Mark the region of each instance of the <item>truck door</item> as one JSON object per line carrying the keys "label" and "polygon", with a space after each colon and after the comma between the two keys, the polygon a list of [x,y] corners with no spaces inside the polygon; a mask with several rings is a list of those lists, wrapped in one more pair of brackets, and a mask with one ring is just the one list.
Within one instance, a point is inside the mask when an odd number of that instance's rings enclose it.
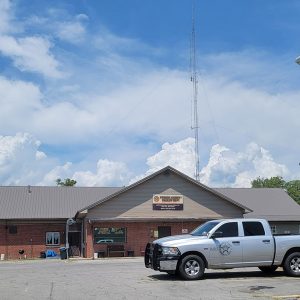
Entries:
{"label": "truck door", "polygon": [[241,239],[243,250],[243,261],[244,265],[251,266],[258,266],[271,265],[273,260],[274,250],[274,241],[273,236],[266,236],[264,228],[261,222],[257,221],[243,221],[242,224],[243,225],[244,237],[241,237]]}
{"label": "truck door", "polygon": [[216,263],[218,260],[219,267],[223,267],[227,268],[240,266],[242,263],[242,248],[240,240],[238,226],[238,222],[229,222],[220,226],[216,231],[220,237],[213,239],[215,246],[215,251]]}

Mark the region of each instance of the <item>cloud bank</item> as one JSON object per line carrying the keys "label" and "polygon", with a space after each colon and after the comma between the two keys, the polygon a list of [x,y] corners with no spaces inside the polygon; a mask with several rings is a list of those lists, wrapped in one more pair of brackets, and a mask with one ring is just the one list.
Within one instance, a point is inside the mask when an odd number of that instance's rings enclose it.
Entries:
{"label": "cloud bank", "polygon": [[[209,159],[206,165],[202,160],[203,167],[200,173],[200,182],[211,187],[251,187],[251,181],[259,177],[263,177],[268,178],[274,176],[280,176],[284,177],[289,175],[289,171],[285,165],[275,162],[271,154],[265,149],[254,143],[249,143],[243,152],[236,152],[226,147],[217,144],[212,147]],[[172,144],[166,143],[162,145],[162,150],[147,159],[148,171],[144,174],[134,178],[131,182],[136,181],[155,172],[168,165],[193,178],[195,173],[194,150],[194,138],[189,138]]]}
{"label": "cloud bank", "polygon": [[[25,133],[19,133],[14,136],[0,136],[0,182],[5,185],[55,185],[56,178],[70,178],[74,179],[78,182],[78,186],[123,186],[132,183],[161,169],[168,165],[172,166],[190,177],[194,177],[194,139],[191,137],[175,143],[164,143],[159,151],[147,159],[148,170],[143,174],[135,177],[126,164],[122,162],[112,161],[105,159],[99,159],[96,164],[96,172],[82,170],[82,165],[70,162],[60,165],[56,165],[57,161],[50,159],[47,154],[39,150],[42,143],[29,134]],[[268,151],[254,143],[250,143],[246,148],[244,152],[235,152],[223,146],[218,145],[214,145],[211,150],[209,161],[202,169],[200,175],[200,182],[212,187],[250,187],[252,180],[258,177],[284,176],[288,175],[288,168],[282,164],[276,162]]]}
{"label": "cloud bank", "polygon": [[[0,58],[4,66],[0,82],[0,123],[3,151],[7,158],[2,158],[1,184],[43,184],[52,185],[57,177],[75,177],[80,185],[126,185],[167,165],[171,165],[190,176],[194,175],[193,161],[194,157],[190,127],[191,116],[190,112],[191,88],[187,72],[177,66],[167,67],[162,63],[168,55],[168,50],[153,47],[134,37],[120,36],[102,25],[92,32],[92,19],[85,13],[77,12],[73,15],[66,10],[46,9],[38,15],[27,15],[16,20],[17,4],[7,0],[0,2]],[[298,137],[300,102],[300,92],[284,82],[291,82],[299,76],[289,70],[286,60],[276,59],[267,53],[252,49],[234,53],[212,53],[201,56],[202,75],[199,79],[199,129],[201,170],[201,182],[214,186],[249,186],[250,181],[258,176],[285,176],[296,177],[299,173],[299,159],[297,150],[300,146]],[[10,140],[11,157],[4,146]],[[29,150],[22,156],[18,147],[24,147]]]}

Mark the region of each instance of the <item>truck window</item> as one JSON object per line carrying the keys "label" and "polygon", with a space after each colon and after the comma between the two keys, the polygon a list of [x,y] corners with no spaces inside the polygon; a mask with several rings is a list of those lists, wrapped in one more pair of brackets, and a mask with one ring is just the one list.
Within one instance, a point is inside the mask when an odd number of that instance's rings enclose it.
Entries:
{"label": "truck window", "polygon": [[244,236],[258,236],[265,235],[265,232],[262,224],[260,223],[262,222],[252,222],[248,221],[250,222],[243,222]]}
{"label": "truck window", "polygon": [[221,222],[215,221],[210,221],[201,225],[195,229],[191,232],[191,235],[198,236],[203,236],[207,235],[208,232],[212,229],[218,224]]}
{"label": "truck window", "polygon": [[231,223],[227,223],[218,228],[217,231],[219,231],[223,233],[223,237],[237,237],[238,235],[238,223],[236,222],[229,222]]}

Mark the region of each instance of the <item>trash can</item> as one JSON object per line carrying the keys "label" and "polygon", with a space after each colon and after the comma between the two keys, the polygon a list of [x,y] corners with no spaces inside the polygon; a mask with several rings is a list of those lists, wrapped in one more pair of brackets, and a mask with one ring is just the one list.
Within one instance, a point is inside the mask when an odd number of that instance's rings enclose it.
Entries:
{"label": "trash can", "polygon": [[44,251],[40,252],[40,258],[41,258],[45,259],[46,257],[46,253],[47,252]]}
{"label": "trash can", "polygon": [[67,249],[65,247],[61,247],[60,249],[59,247],[60,252],[60,256],[62,260],[65,259],[67,259]]}
{"label": "trash can", "polygon": [[134,250],[128,250],[127,253],[128,257],[134,257]]}

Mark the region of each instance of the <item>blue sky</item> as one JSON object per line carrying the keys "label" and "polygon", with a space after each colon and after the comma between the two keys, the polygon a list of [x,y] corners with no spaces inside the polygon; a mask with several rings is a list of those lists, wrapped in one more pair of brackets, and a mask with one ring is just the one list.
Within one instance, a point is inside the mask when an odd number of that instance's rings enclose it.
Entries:
{"label": "blue sky", "polygon": [[[193,133],[190,129],[191,121],[191,85],[189,79],[189,49],[191,29],[192,1],[167,0],[155,1],[119,0],[79,1],[16,1],[0,0],[0,104],[0,185],[53,185],[56,178],[73,177],[81,185],[125,185],[169,164],[193,177]],[[201,182],[214,186],[249,186],[251,180],[259,176],[265,177],[279,175],[289,179],[300,178],[299,127],[300,67],[293,62],[300,53],[299,28],[300,1],[259,0],[243,1],[215,0],[211,1],[196,1],[196,21],[199,79],[199,105]]]}

